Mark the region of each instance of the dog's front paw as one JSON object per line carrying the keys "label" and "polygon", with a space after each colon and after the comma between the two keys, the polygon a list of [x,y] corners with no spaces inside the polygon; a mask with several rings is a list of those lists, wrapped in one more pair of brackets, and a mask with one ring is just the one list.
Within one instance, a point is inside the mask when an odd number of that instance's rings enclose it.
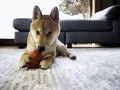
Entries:
{"label": "dog's front paw", "polygon": [[26,67],[29,62],[30,62],[29,56],[30,55],[24,54],[20,57],[19,62],[20,63],[18,63],[20,68],[22,68]]}
{"label": "dog's front paw", "polygon": [[76,58],[76,56],[72,54],[70,54],[69,57],[70,59],[75,60]]}
{"label": "dog's front paw", "polygon": [[50,60],[44,60],[40,62],[40,68],[45,69],[50,68],[53,62]]}

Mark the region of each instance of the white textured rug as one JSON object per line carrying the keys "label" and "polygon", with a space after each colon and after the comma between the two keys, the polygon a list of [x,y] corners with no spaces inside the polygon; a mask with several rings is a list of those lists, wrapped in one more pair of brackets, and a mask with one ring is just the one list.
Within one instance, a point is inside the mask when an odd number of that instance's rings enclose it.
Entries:
{"label": "white textured rug", "polygon": [[38,69],[36,70],[30,70],[26,71],[25,69],[19,69],[17,65],[18,59],[18,57],[22,54],[23,50],[21,49],[0,49],[0,90],[120,90],[120,48],[75,48],[69,50],[78,56],[76,61],[69,60],[69,58],[65,57],[58,57],[53,65],[52,65],[51,69],[45,70]]}

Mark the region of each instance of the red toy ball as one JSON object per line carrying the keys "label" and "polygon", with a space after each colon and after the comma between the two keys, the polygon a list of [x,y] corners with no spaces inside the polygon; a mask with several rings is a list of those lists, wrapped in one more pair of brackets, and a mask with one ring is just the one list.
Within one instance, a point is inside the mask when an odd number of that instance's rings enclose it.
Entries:
{"label": "red toy ball", "polygon": [[35,69],[39,68],[39,64],[42,60],[42,52],[37,49],[34,49],[36,50],[32,50],[34,51],[30,53],[30,61],[28,65],[28,69]]}

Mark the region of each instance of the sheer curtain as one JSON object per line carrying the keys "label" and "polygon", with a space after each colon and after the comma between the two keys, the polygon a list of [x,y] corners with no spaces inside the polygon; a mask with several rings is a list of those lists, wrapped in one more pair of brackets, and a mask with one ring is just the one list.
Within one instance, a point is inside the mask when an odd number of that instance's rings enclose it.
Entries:
{"label": "sheer curtain", "polygon": [[51,10],[53,7],[58,5],[58,1],[60,0],[4,0],[0,1],[0,13],[1,11],[0,16],[0,39],[10,39],[14,38],[14,34],[15,30],[12,25],[14,17],[15,18],[31,18],[32,16],[32,12],[35,5],[38,5],[40,8],[43,14],[49,14]]}

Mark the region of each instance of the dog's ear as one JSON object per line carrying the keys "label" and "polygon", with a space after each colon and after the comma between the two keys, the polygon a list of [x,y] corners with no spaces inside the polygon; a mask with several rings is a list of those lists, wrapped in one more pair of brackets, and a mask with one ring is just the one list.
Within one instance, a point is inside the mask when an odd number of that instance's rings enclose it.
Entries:
{"label": "dog's ear", "polygon": [[55,21],[59,21],[59,12],[57,7],[55,7],[51,10],[50,17]]}
{"label": "dog's ear", "polygon": [[33,17],[32,18],[33,20],[38,19],[42,17],[42,14],[40,8],[37,6],[35,6],[33,10]]}

